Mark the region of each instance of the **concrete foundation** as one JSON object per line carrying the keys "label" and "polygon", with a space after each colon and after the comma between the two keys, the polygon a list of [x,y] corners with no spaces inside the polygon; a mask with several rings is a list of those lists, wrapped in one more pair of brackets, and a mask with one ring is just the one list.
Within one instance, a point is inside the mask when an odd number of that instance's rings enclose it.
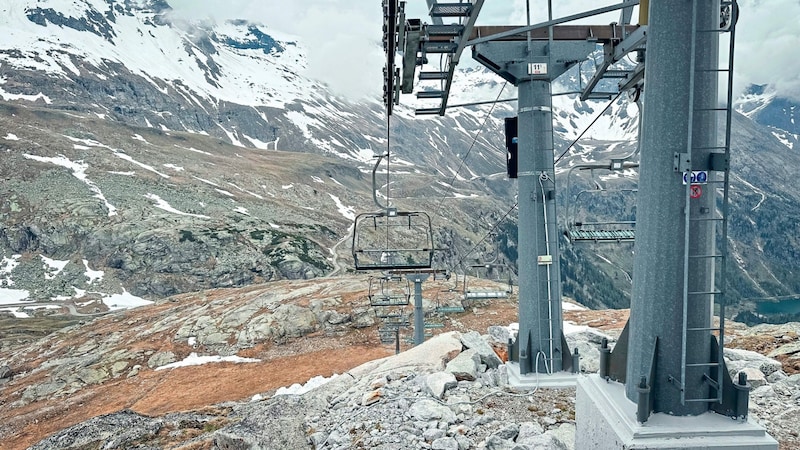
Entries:
{"label": "concrete foundation", "polygon": [[652,414],[645,423],[637,423],[636,418],[637,405],[626,397],[624,384],[605,380],[596,375],[580,376],[577,383],[576,406],[576,449],[586,450],[597,449],[673,449],[778,450],[777,441],[767,434],[765,429],[751,420],[739,421],[711,412],[693,416],[673,416],[662,413]]}
{"label": "concrete foundation", "polygon": [[533,372],[525,374],[520,374],[520,367],[519,363],[510,361],[506,363],[509,383],[510,386],[520,389],[528,389],[532,390],[539,387],[546,388],[562,388],[575,387],[579,375],[567,372],[556,372],[552,374]]}

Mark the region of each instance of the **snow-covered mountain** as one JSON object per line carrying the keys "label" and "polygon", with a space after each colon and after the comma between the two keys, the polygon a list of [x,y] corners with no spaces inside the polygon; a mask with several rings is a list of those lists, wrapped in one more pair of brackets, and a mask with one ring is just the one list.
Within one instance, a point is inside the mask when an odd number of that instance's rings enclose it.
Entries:
{"label": "snow-covered mountain", "polygon": [[[431,211],[437,232],[437,260],[451,265],[478,242],[514,204],[515,184],[505,179],[503,118],[515,115],[515,102],[455,108],[444,117],[414,117],[413,108],[426,105],[412,95],[403,96],[388,128],[380,98],[355,100],[338,96],[308,73],[308,50],[300,38],[281,32],[279,24],[259,24],[246,21],[187,23],[174,17],[167,2],[160,0],[7,0],[0,4],[0,144],[3,205],[0,238],[3,256],[0,274],[37,298],[66,295],[87,287],[82,275],[89,270],[105,270],[109,290],[114,281],[137,295],[158,297],[207,287],[236,286],[284,277],[312,277],[340,269],[336,254],[346,255],[347,237],[354,213],[373,209],[370,176],[374,153],[384,153],[391,131],[391,197],[400,207]],[[748,223],[789,224],[797,213],[788,213],[775,220],[762,205],[779,200],[781,210],[792,211],[799,197],[775,176],[800,157],[778,142],[771,130],[737,116],[740,133],[733,149],[744,157],[732,162],[739,169],[737,207],[748,214],[735,233],[740,297],[779,295],[800,290],[791,266],[781,259],[800,245],[774,247],[754,236]],[[556,168],[560,175],[577,162],[590,162],[633,152],[639,109],[624,95],[586,131],[608,102],[579,102],[574,94],[554,96],[556,152],[560,155],[571,141],[587,131]],[[595,305],[623,305],[627,278],[620,275],[600,290],[595,280],[614,270],[590,251],[570,247],[564,254],[577,264],[574,294]],[[465,67],[455,76],[450,105],[516,97],[516,89],[483,69]],[[569,92],[592,72],[591,64],[585,62],[553,86],[556,94]],[[514,213],[496,244],[513,261],[515,237]],[[40,256],[73,263],[55,275],[42,262]],[[615,264],[630,272],[623,250]],[[11,265],[33,276],[11,276]],[[605,204],[588,206],[595,213],[607,213]],[[51,285],[45,275],[64,278],[57,286]],[[559,194],[561,202],[569,203],[571,193]]]}
{"label": "snow-covered mountain", "polygon": [[774,136],[791,149],[797,149],[800,142],[800,104],[788,98],[779,96],[774,89],[767,85],[750,85],[736,102],[736,110],[754,121],[771,129]]}

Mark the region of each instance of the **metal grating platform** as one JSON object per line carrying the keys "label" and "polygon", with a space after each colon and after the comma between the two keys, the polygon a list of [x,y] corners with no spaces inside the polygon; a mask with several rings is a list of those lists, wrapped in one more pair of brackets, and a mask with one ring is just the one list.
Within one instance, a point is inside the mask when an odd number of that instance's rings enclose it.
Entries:
{"label": "metal grating platform", "polygon": [[472,10],[473,6],[471,3],[437,3],[432,6],[430,10],[430,17],[464,17],[469,16]]}

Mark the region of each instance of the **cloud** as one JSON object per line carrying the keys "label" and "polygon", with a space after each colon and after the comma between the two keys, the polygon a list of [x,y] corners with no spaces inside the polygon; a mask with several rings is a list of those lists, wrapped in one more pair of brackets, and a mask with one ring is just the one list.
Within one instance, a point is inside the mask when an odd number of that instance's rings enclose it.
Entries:
{"label": "cloud", "polygon": [[[308,51],[309,66],[307,75],[330,85],[336,92],[351,97],[380,96],[384,58],[381,46],[382,11],[380,0],[305,0],[301,2],[255,2],[248,0],[169,0],[177,15],[190,20],[243,18],[257,21],[298,37]],[[739,0],[741,12],[737,29],[735,78],[737,91],[749,84],[771,84],[780,95],[800,100],[800,58],[795,57],[800,44],[800,0]],[[478,25],[526,23],[526,0],[496,3],[486,2],[479,18]],[[561,0],[552,2],[556,18],[618,3],[619,0]],[[406,8],[408,16],[430,22],[425,1],[409,0]],[[547,10],[545,2],[531,2],[531,23],[547,20]],[[584,20],[576,23],[609,23],[619,20],[619,11]],[[634,24],[638,17],[638,7],[633,14]]]}
{"label": "cloud", "polygon": [[205,20],[223,21],[230,19],[247,19],[296,36],[307,52],[308,62],[308,71],[305,75],[329,85],[336,93],[355,99],[366,97],[374,98],[381,95],[382,85],[382,72],[384,57],[381,42],[383,14],[380,2],[361,0],[320,0],[297,2],[254,2],[247,0],[170,0],[174,16],[188,21]]}
{"label": "cloud", "polygon": [[800,58],[797,57],[800,46],[800,27],[797,22],[800,17],[800,0],[740,0],[740,18],[737,25],[735,48],[735,72],[736,86],[738,90],[750,84],[769,84],[777,91],[778,95],[800,101]]}

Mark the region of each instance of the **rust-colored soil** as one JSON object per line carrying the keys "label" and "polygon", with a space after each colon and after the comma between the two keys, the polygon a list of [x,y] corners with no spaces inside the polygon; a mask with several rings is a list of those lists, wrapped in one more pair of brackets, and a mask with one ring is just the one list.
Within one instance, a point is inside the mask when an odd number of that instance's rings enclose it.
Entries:
{"label": "rust-colored soil", "polygon": [[[137,375],[127,378],[124,374],[103,384],[86,387],[69,396],[38,401],[21,407],[11,407],[28,385],[45,381],[49,371],[33,371],[44,359],[34,351],[26,358],[29,362],[39,359],[34,366],[30,363],[18,368],[29,375],[13,379],[0,389],[0,450],[23,449],[61,430],[96,416],[129,409],[145,415],[157,416],[172,412],[200,410],[222,402],[246,400],[256,394],[267,394],[279,387],[304,382],[317,375],[329,376],[335,373],[343,373],[365,362],[394,354],[394,344],[380,345],[377,325],[330,335],[320,332],[278,344],[267,342],[239,352],[239,356],[260,359],[260,363],[217,363],[159,371],[143,367]],[[505,325],[518,321],[518,306],[515,295],[508,299],[482,301],[467,307],[465,312],[431,319],[441,322],[445,327],[431,330],[435,334],[454,330],[486,332],[490,325]],[[89,339],[100,339],[121,332],[134,325],[154,323],[164,314],[171,314],[171,303],[166,302],[93,322],[77,333],[61,337],[53,344],[62,354],[68,348],[79,347]],[[174,341],[172,330],[140,338],[127,336],[119,345],[119,349],[135,350],[172,351],[179,361],[192,350],[185,342]],[[604,329],[622,328],[627,318],[627,311],[564,311],[564,318],[579,324],[587,324]],[[191,296],[181,298],[179,304],[208,302],[223,298],[247,300],[261,291],[255,290],[251,293],[246,289],[209,291],[201,299]],[[341,293],[341,310],[366,304],[366,292],[345,292]],[[403,329],[401,350],[409,348],[406,338],[411,337],[412,329]],[[434,298],[440,287],[434,286],[425,293],[425,298]]]}
{"label": "rust-colored soil", "polygon": [[217,363],[161,371],[143,370],[136,377],[110,382],[81,392],[69,398],[37,402],[18,410],[0,412],[0,423],[18,430],[12,439],[0,443],[0,449],[23,449],[60,430],[93,417],[128,408],[142,414],[155,416],[167,413],[197,409],[224,401],[239,400],[295,383],[303,383],[316,375],[329,376],[335,373],[342,373],[365,362],[390,355],[389,349],[382,347],[354,346],[313,352],[256,363]]}

